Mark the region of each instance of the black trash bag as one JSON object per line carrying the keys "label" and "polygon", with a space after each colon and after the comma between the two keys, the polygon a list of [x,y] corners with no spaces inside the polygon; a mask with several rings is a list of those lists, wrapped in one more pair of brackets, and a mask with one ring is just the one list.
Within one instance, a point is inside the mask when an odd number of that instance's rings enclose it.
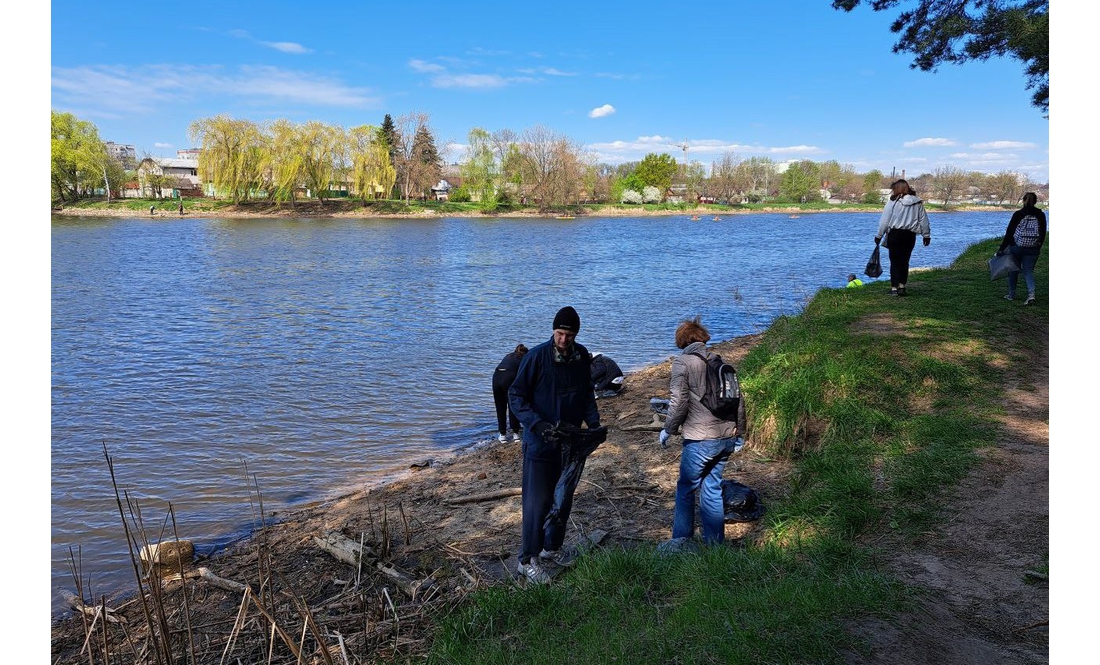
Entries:
{"label": "black trash bag", "polygon": [[564,528],[559,515],[567,499],[571,500],[572,495],[582,475],[587,457],[607,438],[607,426],[595,428],[582,428],[559,422],[542,436],[549,443],[557,443],[561,447],[562,471],[554,490],[552,507],[544,522],[546,528]]}
{"label": "black trash bag", "polygon": [[736,481],[727,479],[721,482],[725,522],[746,522],[758,520],[765,513],[765,508],[756,491]]}
{"label": "black trash bag", "polygon": [[883,272],[880,261],[880,247],[876,244],[874,249],[865,268],[865,275],[872,278],[878,278]]}

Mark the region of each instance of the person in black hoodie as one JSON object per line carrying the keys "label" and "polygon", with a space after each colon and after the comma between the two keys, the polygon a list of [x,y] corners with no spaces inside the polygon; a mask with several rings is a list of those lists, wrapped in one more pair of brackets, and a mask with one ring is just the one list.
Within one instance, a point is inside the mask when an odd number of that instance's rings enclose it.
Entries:
{"label": "person in black hoodie", "polygon": [[1031,191],[1023,196],[1024,206],[1012,215],[997,254],[1001,254],[1007,250],[1016,260],[1021,269],[1009,273],[1008,294],[1003,297],[1008,300],[1014,300],[1018,281],[1019,273],[1023,273],[1028,292],[1024,305],[1032,305],[1035,301],[1035,286],[1034,269],[1042,246],[1045,240],[1047,225],[1045,214],[1036,207],[1037,195]]}
{"label": "person in black hoodie", "polygon": [[595,392],[611,391],[617,392],[623,388],[623,372],[614,360],[600,353],[595,353],[592,358],[591,371],[591,376]]}
{"label": "person in black hoodie", "polygon": [[522,359],[528,351],[527,347],[521,343],[516,346],[514,350],[506,355],[494,370],[492,381],[492,389],[498,425],[499,439],[501,443],[506,442],[506,425],[510,425],[513,441],[518,442],[520,438],[520,421],[514,412],[510,412],[508,405],[508,391],[515,378]]}

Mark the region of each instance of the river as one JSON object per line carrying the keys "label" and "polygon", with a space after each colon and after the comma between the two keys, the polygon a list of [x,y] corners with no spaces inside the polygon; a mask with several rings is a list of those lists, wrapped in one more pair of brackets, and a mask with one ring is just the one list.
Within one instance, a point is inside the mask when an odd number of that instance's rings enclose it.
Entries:
{"label": "river", "polygon": [[[673,331],[680,320],[698,313],[716,341],[763,330],[779,315],[796,313],[821,287],[842,287],[849,272],[860,274],[873,245],[877,213],[814,213],[794,219],[785,214],[741,214],[692,222],[687,216],[556,219],[95,219],[54,216],[51,227],[51,465],[52,587],[73,590],[69,551],[79,552],[84,584],[96,596],[136,588],[105,455],[111,456],[119,489],[137,502],[151,539],[160,531],[170,501],[181,538],[193,539],[203,553],[246,533],[254,522],[249,485],[259,486],[266,513],[298,507],[378,482],[415,462],[440,457],[496,436],[490,379],[495,364],[520,341],[530,347],[549,338],[556,309],[573,304],[582,318],[579,342],[614,359],[628,372],[674,354]],[[1002,234],[1010,213],[963,212],[932,214],[932,246],[914,249],[913,268],[948,266],[969,244]],[[911,280],[910,297],[920,297],[919,277]]]}

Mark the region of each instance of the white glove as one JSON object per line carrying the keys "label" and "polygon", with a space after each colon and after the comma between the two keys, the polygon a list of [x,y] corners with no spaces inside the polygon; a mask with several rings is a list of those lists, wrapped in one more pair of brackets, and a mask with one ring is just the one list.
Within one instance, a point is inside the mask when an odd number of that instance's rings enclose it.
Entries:
{"label": "white glove", "polygon": [[670,436],[669,432],[665,430],[661,430],[659,437],[659,442],[662,448],[667,448],[667,442]]}
{"label": "white glove", "polygon": [[733,453],[737,453],[744,447],[745,443],[744,438],[739,436],[734,439],[734,444]]}

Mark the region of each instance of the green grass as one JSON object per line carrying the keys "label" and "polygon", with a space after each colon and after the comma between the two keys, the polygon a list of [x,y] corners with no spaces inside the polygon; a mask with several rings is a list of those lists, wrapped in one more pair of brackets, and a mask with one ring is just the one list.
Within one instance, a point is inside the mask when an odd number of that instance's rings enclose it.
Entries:
{"label": "green grass", "polygon": [[994,444],[1006,369],[1046,342],[1047,251],[1037,266],[1039,302],[1031,307],[1003,300],[1005,281],[990,283],[985,262],[998,244],[990,239],[967,249],[950,268],[912,274],[907,298],[889,298],[881,281],[858,289],[821,289],[799,316],[779,318],[738,367],[750,406],[751,440],[768,456],[792,460],[795,468],[788,497],[770,498],[763,537],[740,548],[706,548],[700,556],[657,557],[653,546],[598,551],[582,558],[577,569],[547,587],[500,586],[477,594],[439,624],[428,660],[434,663],[843,663],[847,652],[865,649],[843,626],[869,616],[888,617],[907,608],[912,593],[880,571],[875,541],[910,541],[938,525],[944,492],[973,469],[981,449]]}

